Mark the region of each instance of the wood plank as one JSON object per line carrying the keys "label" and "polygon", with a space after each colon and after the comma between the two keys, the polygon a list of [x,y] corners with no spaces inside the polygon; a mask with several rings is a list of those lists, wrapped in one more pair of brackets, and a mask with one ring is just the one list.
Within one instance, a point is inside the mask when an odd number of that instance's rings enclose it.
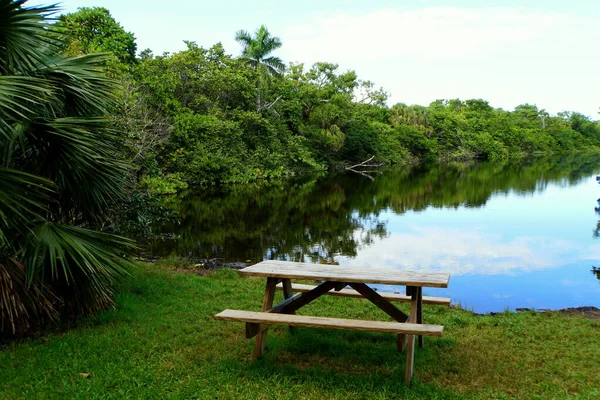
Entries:
{"label": "wood plank", "polygon": [[[418,297],[419,295],[417,306],[417,312],[416,321],[419,325],[423,323],[423,311],[422,292],[422,288],[419,288],[420,292],[419,290]],[[423,347],[423,336],[419,334],[418,339],[418,347],[421,348]]]}
{"label": "wood plank", "polygon": [[238,271],[240,275],[253,276],[272,277],[294,279],[323,280],[328,281],[399,285],[408,286],[447,287],[450,279],[449,274],[411,271],[406,271],[391,269],[360,268],[344,266],[315,264],[269,260],[245,268]]}
{"label": "wood plank", "polygon": [[273,325],[275,324],[334,329],[393,333],[397,334],[400,333],[412,335],[416,334],[420,334],[428,336],[442,336],[444,327],[440,325],[434,325],[378,321],[317,317],[309,316],[269,313],[227,309],[213,317],[218,320],[235,321]]}
{"label": "wood plank", "polygon": [[[411,302],[411,297],[406,295],[388,292],[381,292],[377,291],[377,293],[387,300],[402,302]],[[422,299],[423,304],[449,306],[451,302],[450,298],[435,297],[429,296],[423,296]],[[364,298],[361,294],[352,289],[343,289],[339,291],[331,291],[326,295],[359,298]],[[301,284],[291,283],[291,289],[296,292],[308,292],[316,287],[313,285]],[[282,290],[283,288],[281,284],[277,284],[277,289]]]}
{"label": "wood plank", "polygon": [[387,300],[382,297],[375,291],[371,288],[363,283],[350,283],[350,286],[355,290],[382,310],[391,317],[398,322],[405,322],[409,316],[397,308]]}
{"label": "wood plank", "polygon": [[[266,311],[272,308],[275,290],[276,286],[280,279],[269,277],[266,283],[265,294],[263,300],[262,310]],[[268,331],[267,329],[263,329],[257,336],[255,345],[255,349],[252,356],[252,361],[254,361],[262,356],[264,352],[265,348],[265,344]],[[246,331],[248,334],[248,327]]]}
{"label": "wood plank", "polygon": [[[407,356],[405,374],[406,384],[410,385],[412,379],[414,368],[415,334],[409,334],[407,342]],[[417,319],[417,312],[419,299],[421,292],[421,287],[407,287],[407,293],[411,293],[411,308],[409,320],[409,323],[412,324],[416,323]],[[423,326],[425,325],[418,324],[417,325]]]}

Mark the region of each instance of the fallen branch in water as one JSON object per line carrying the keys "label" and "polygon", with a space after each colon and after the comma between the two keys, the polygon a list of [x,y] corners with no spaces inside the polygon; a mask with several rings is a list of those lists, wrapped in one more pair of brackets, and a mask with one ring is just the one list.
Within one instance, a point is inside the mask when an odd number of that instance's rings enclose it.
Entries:
{"label": "fallen branch in water", "polygon": [[359,174],[363,176],[367,177],[374,182],[374,177],[367,174],[372,172],[375,173],[380,173],[380,171],[374,170],[360,170],[356,168],[372,168],[372,167],[376,168],[380,167],[384,165],[384,163],[376,163],[368,164],[373,160],[375,156],[371,156],[370,158],[362,162],[352,166],[344,168],[345,169]]}
{"label": "fallen branch in water", "polygon": [[375,156],[371,156],[370,158],[358,164],[348,167],[345,168],[348,170],[352,170],[358,167],[380,167],[384,165],[384,163],[380,163],[368,164],[371,160],[373,160]]}
{"label": "fallen branch in water", "polygon": [[369,175],[368,174],[364,172],[351,169],[349,169],[349,170],[365,177],[366,177],[372,181],[374,181],[375,180],[373,176]]}

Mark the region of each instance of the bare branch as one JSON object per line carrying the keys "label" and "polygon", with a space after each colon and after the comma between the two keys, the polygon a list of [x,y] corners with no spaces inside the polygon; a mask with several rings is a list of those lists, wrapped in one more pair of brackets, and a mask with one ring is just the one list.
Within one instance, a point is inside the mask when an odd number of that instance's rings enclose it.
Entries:
{"label": "bare branch", "polygon": [[264,106],[260,107],[258,111],[263,111],[261,110],[269,109],[275,105],[281,98],[282,96],[280,95],[272,102]]}
{"label": "bare branch", "polygon": [[347,169],[353,169],[357,167],[361,167],[364,166],[373,159],[374,159],[375,156],[371,156],[369,159],[364,161],[360,163],[346,168]]}

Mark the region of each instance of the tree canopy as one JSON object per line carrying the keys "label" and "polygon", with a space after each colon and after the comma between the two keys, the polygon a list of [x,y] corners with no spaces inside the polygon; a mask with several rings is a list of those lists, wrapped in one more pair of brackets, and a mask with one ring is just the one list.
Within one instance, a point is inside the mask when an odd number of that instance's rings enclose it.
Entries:
{"label": "tree canopy", "polygon": [[114,19],[108,9],[101,7],[80,7],[77,12],[61,15],[55,25],[54,30],[65,36],[60,42],[61,51],[67,56],[74,57],[86,54],[99,53],[109,53],[117,58],[120,64],[113,63],[111,67],[133,64],[136,60],[136,53],[137,47],[133,33],[125,31],[121,25]]}

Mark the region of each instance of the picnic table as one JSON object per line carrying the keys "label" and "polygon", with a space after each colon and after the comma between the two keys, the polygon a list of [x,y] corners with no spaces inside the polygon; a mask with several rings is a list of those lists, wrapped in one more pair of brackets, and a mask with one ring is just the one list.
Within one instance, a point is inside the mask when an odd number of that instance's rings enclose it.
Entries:
{"label": "picnic table", "polygon": [[[397,335],[397,350],[401,352],[407,348],[406,369],[406,383],[410,384],[413,374],[415,340],[417,336],[419,347],[423,346],[423,336],[442,336],[444,326],[423,324],[423,304],[450,305],[450,299],[446,298],[422,296],[422,287],[447,288],[449,281],[449,273],[432,273],[387,269],[359,268],[343,266],[267,260],[240,270],[238,274],[266,278],[266,285],[261,312],[228,309],[216,315],[215,319],[246,322],[246,338],[257,337],[252,357],[253,361],[263,355],[269,325],[278,324],[309,327],[393,333]],[[367,299],[389,315],[395,322],[320,317],[295,315],[296,311],[323,295],[343,296]],[[406,294],[380,292],[373,289],[367,284],[406,286]],[[410,315],[405,314],[391,302],[410,302]],[[278,304],[273,305],[275,290],[283,290],[284,300]],[[311,285],[292,283],[292,279],[323,282],[315,286]]]}

